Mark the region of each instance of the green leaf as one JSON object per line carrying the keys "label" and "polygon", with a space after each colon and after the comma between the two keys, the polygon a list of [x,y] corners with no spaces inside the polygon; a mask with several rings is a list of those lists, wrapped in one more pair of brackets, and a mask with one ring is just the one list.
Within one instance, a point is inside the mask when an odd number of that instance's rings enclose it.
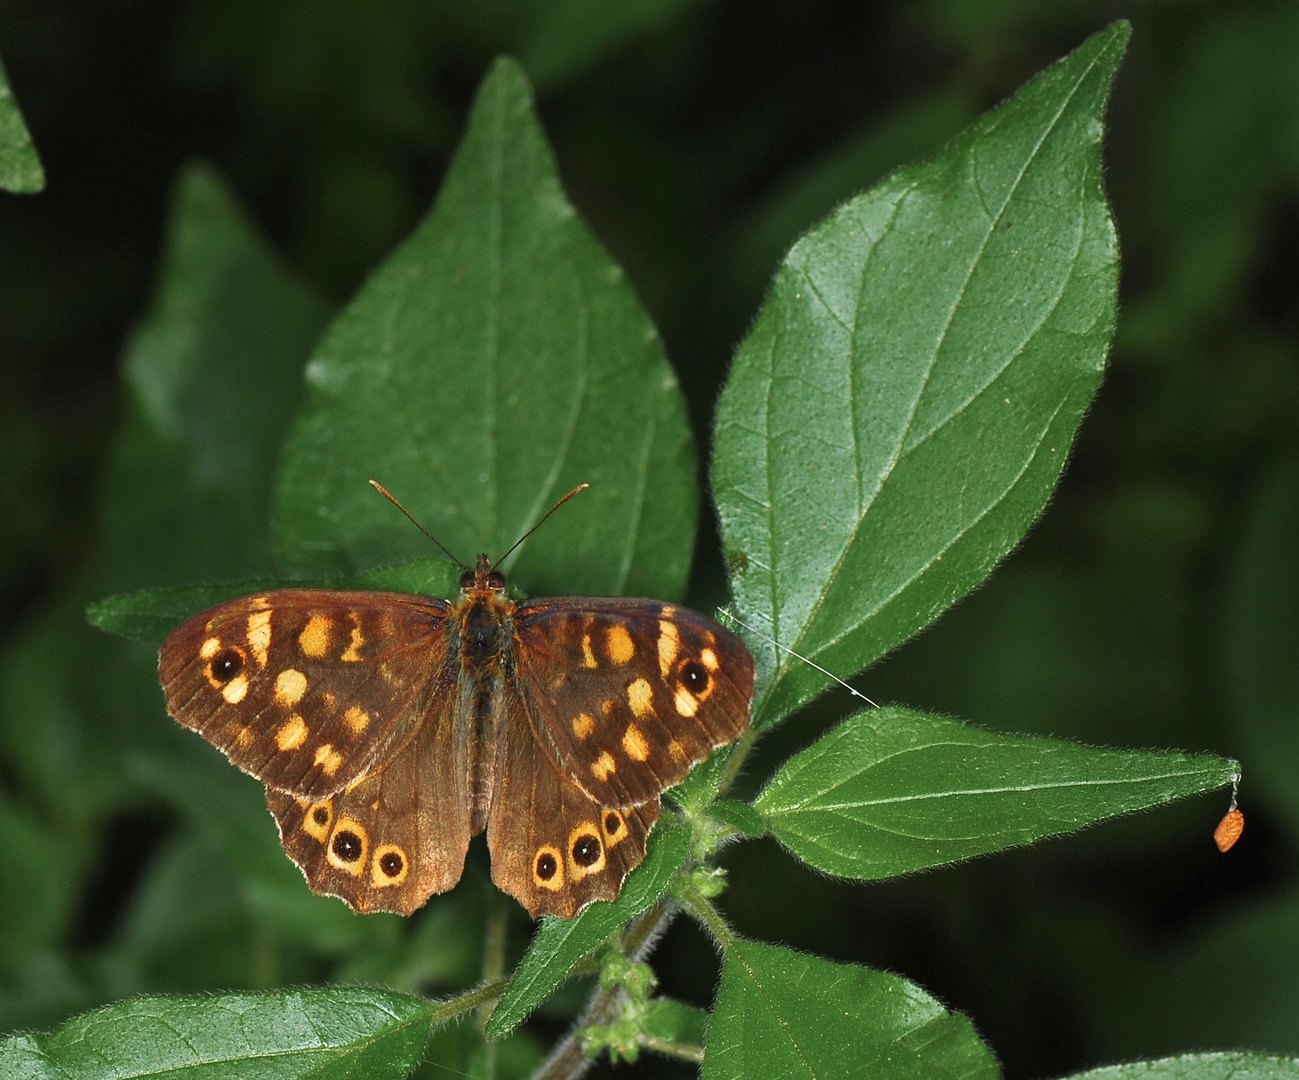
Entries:
{"label": "green leaf", "polygon": [[[753,329],[741,347],[719,407],[713,480],[739,618],[838,675],[855,672],[916,632],[981,580],[1021,538],[1051,494],[1078,423],[1098,383],[1115,321],[1118,245],[1101,185],[1101,111],[1130,30],[1121,22],[1100,33],[963,133],[937,159],[900,170],[842,208],[793,246]],[[825,687],[827,676],[754,635],[749,638],[765,689],[755,705],[755,724],[770,724]]]}
{"label": "green leaf", "polygon": [[628,877],[616,901],[596,901],[573,919],[544,917],[506,992],[502,995],[485,1028],[488,1039],[504,1038],[556,989],[576,963],[601,946],[613,932],[660,900],[689,853],[690,831],[683,823],[662,818],[650,835],[646,858]]}
{"label": "green leaf", "polygon": [[1299,772],[1299,460],[1290,457],[1274,467],[1260,488],[1237,561],[1226,622],[1229,685],[1244,741],[1242,756],[1250,763],[1250,777],[1283,814],[1292,834],[1299,833],[1299,791],[1294,781]]}
{"label": "green leaf", "polygon": [[16,100],[10,88],[4,69],[0,64],[0,189],[19,194],[37,193],[43,190],[46,183],[44,171]]}
{"label": "green leaf", "polygon": [[404,1078],[418,1063],[435,1007],[424,999],[373,989],[345,988],[191,998],[141,997],[77,1017],[47,1035],[20,1035],[0,1042],[0,1076],[58,1080],[149,1078],[199,1080],[236,1075],[251,1080],[282,1080],[309,1076],[317,1080],[362,1076],[375,1080]]}
{"label": "green leaf", "polygon": [[189,616],[229,599],[279,588],[315,588],[395,591],[444,598],[454,595],[462,572],[460,568],[441,559],[421,559],[389,567],[382,567],[352,577],[305,580],[283,579],[255,579],[225,584],[202,585],[146,590],[107,597],[89,604],[86,611],[88,622],[104,630],[143,642],[160,643],[173,628]]}
{"label": "green leaf", "polygon": [[129,343],[123,372],[129,391],[129,413],[116,445],[104,492],[106,586],[118,589],[260,576],[275,571],[268,525],[272,479],[284,433],[300,401],[303,364],[328,312],[319,298],[294,278],[258,233],[221,181],[209,169],[190,165],[177,181],[159,286],[148,313]]}
{"label": "green leaf", "polygon": [[644,1018],[645,1029],[651,1035],[660,1040],[685,1044],[702,1045],[706,1029],[708,1014],[702,1009],[671,998],[657,998],[651,1004]]}
{"label": "green leaf", "polygon": [[286,269],[211,171],[191,165],[175,183],[159,282],[146,317],[132,338],[125,357],[126,412],[107,467],[101,516],[102,543],[92,564],[13,645],[0,663],[0,721],[11,764],[33,788],[68,817],[79,817],[108,800],[121,784],[121,754],[169,729],[157,687],[156,654],[133,643],[109,639],[85,625],[85,603],[110,591],[265,574],[273,569],[267,514],[277,447],[299,398],[302,365],[327,312],[323,303]]}
{"label": "green leaf", "polygon": [[428,542],[365,484],[378,478],[463,561],[482,551],[498,558],[572,486],[589,481],[591,489],[562,510],[563,522],[540,530],[519,549],[510,573],[529,592],[645,593],[673,598],[683,590],[697,513],[692,442],[682,397],[657,335],[620,269],[598,245],[565,197],[519,66],[505,59],[494,64],[478,95],[466,131],[432,213],[372,277],[325,335],[308,368],[308,400],[285,446],[274,515],[281,551],[294,567],[312,573],[350,571],[426,553]]}
{"label": "green leaf", "polygon": [[900,708],[889,707],[860,712],[787,762],[753,803],[771,832],[801,859],[828,873],[865,880],[888,877],[983,854],[1073,830],[1111,816],[1161,804],[1230,783],[1239,764],[1216,756],[1100,749],[1044,737],[1004,735]]}
{"label": "green leaf", "polygon": [[908,980],[861,966],[837,963],[767,944],[735,939],[726,948],[721,982],[709,1023],[702,1080],[823,1080],[869,1076],[875,1080],[959,1078],[996,1080],[997,1065],[965,1016],[950,1012]]}
{"label": "green leaf", "polygon": [[1257,1053],[1236,1051],[1210,1053],[1188,1054],[1155,1061],[1141,1061],[1101,1068],[1071,1075],[1070,1080],[1299,1080],[1299,1059],[1278,1057]]}

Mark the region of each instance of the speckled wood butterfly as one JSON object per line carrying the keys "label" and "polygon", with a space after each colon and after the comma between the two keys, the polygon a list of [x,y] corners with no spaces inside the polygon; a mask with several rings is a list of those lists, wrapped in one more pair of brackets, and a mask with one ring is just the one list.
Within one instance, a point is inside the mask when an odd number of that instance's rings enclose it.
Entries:
{"label": "speckled wood butterfly", "polygon": [[494,881],[532,913],[571,917],[592,900],[616,898],[624,878],[643,859],[647,834],[660,814],[660,794],[712,751],[739,736],[747,723],[754,678],[753,661],[738,637],[693,611],[646,598],[570,597],[513,601],[487,557],[481,555],[453,602],[396,593],[286,588],[232,600],[190,618],[168,636],[160,652],[160,674],[170,714],[222,750],[233,763],[262,781],[285,848],[315,892],[340,897],[357,910],[409,913],[459,881],[471,836],[486,828]]}

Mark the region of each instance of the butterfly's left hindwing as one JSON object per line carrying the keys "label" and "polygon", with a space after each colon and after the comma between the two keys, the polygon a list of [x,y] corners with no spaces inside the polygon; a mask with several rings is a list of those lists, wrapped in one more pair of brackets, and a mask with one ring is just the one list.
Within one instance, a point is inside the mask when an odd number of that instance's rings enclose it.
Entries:
{"label": "butterfly's left hindwing", "polygon": [[472,830],[465,727],[456,723],[449,707],[456,699],[449,693],[439,698],[441,706],[431,711],[417,736],[384,768],[342,792],[314,801],[267,789],[267,804],[279,827],[282,845],[303,872],[313,892],[340,897],[359,912],[388,911],[409,915],[423,905],[431,895],[448,890],[460,880]]}
{"label": "butterfly's left hindwing", "polygon": [[190,618],[167,637],[160,652],[160,675],[170,713],[183,725],[199,732],[240,767],[273,788],[308,799],[335,794],[392,759],[417,730],[427,689],[440,670],[446,647],[447,606],[441,602],[400,594],[314,590],[279,590],[230,601]]}

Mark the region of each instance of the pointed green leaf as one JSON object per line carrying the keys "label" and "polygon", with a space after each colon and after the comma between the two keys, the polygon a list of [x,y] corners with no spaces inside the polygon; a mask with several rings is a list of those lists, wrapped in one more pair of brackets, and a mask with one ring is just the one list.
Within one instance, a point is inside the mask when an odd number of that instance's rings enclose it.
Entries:
{"label": "pointed green leaf", "polygon": [[997,1065],[965,1016],[948,1011],[909,980],[861,966],[836,963],[771,945],[736,939],[726,947],[722,978],[708,1028],[702,1080],[832,1080],[867,1077],[877,1080],[957,1080],[996,1080]]}
{"label": "pointed green leaf", "polygon": [[1003,735],[938,717],[889,706],[859,713],[789,760],[753,803],[771,832],[801,859],[828,873],[865,880],[888,877],[975,856],[1081,828],[1092,822],[1230,784],[1239,764],[1215,756],[1099,749],[1051,738]]}
{"label": "pointed green leaf", "polygon": [[577,962],[601,946],[615,930],[659,901],[689,853],[690,830],[682,823],[664,819],[651,832],[645,861],[629,875],[617,900],[594,902],[573,919],[544,917],[506,992],[502,995],[485,1029],[490,1039],[502,1039],[553,993]]}
{"label": "pointed green leaf", "polygon": [[37,193],[43,190],[46,183],[44,171],[18,105],[10,88],[4,69],[0,64],[0,189],[19,194]]}
{"label": "pointed green leaf", "polygon": [[1072,1075],[1068,1080],[1299,1080],[1299,1059],[1238,1051],[1190,1054],[1153,1061],[1140,1061],[1096,1069]]}
{"label": "pointed green leaf", "polygon": [[47,1035],[24,1034],[0,1042],[0,1075],[38,1080],[125,1080],[148,1077],[152,1080],[210,1080],[237,1075],[248,1080],[284,1080],[308,1076],[316,1080],[363,1076],[373,1080],[404,1078],[419,1061],[435,1007],[427,1000],[380,990],[347,988],[189,998],[141,997],[77,1017]]}
{"label": "pointed green leaf", "polygon": [[383,567],[347,578],[295,579],[253,579],[232,583],[143,590],[134,593],[114,595],[91,603],[87,608],[87,621],[103,630],[143,642],[160,643],[172,629],[189,616],[229,599],[279,588],[319,588],[393,591],[442,598],[454,596],[462,572],[460,568],[441,559],[421,559],[389,567]]}
{"label": "pointed green leaf", "polygon": [[312,573],[350,571],[427,553],[427,541],[365,484],[376,477],[461,560],[482,551],[497,559],[571,487],[587,481],[592,487],[521,547],[510,572],[529,592],[646,593],[668,597],[681,593],[693,544],[696,504],[692,442],[679,389],[656,333],[620,269],[603,251],[566,199],[519,66],[503,59],[492,68],[477,97],[467,130],[431,214],[362,289],[324,337],[308,369],[308,402],[285,445],[275,520],[281,551],[294,567]]}
{"label": "pointed green leaf", "polygon": [[[1101,185],[1101,120],[1110,82],[1130,32],[1121,22],[1096,35],[963,133],[937,159],[902,169],[843,207],[793,246],[753,329],[741,347],[718,413],[713,482],[740,619],[838,675],[855,672],[917,631],[985,577],[1039,515],[1061,471],[1073,434],[1099,380],[1115,319],[1118,245]],[[750,635],[765,692],[754,711],[757,724],[771,723],[827,685],[825,674]]]}
{"label": "pointed green leaf", "polygon": [[171,723],[163,716],[153,651],[111,639],[84,625],[85,602],[109,591],[265,574],[273,570],[268,521],[271,477],[279,443],[299,398],[302,366],[327,313],[324,303],[290,273],[211,170],[190,165],[175,184],[158,284],[147,313],[128,346],[124,364],[125,415],[105,474],[99,554],[88,569],[7,652],[0,664],[0,722],[10,763],[30,785],[71,819],[82,815],[121,785],[120,754],[132,745],[152,740]]}

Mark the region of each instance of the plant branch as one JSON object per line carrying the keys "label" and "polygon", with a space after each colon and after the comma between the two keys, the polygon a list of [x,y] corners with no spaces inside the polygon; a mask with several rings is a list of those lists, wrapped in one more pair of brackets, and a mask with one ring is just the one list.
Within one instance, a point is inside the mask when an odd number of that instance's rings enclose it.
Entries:
{"label": "plant branch", "polygon": [[[568,1034],[557,1043],[551,1054],[533,1074],[531,1080],[577,1080],[595,1063],[584,1055],[582,1040],[576,1033],[584,1027],[607,1025],[617,1020],[626,994],[619,988],[605,989],[597,986],[588,1000],[587,1006]],[[631,959],[641,962],[676,914],[676,906],[665,900],[661,900],[631,922],[623,936],[620,949]]]}
{"label": "plant branch", "polygon": [[439,1003],[434,1007],[431,1017],[431,1026],[437,1026],[474,1009],[483,1003],[495,1000],[503,994],[510,984],[512,977],[494,980],[462,994]]}
{"label": "plant branch", "polygon": [[717,942],[725,949],[735,941],[734,935],[721,914],[713,904],[696,889],[691,889],[682,900],[683,905],[699,922],[705,926]]}

